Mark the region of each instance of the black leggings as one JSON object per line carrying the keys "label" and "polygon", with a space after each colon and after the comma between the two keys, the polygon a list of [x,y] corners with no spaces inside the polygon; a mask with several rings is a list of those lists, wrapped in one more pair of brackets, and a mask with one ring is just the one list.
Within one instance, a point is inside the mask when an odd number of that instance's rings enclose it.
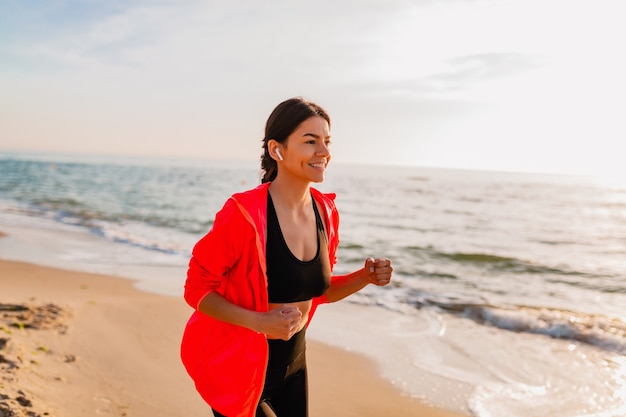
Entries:
{"label": "black leggings", "polygon": [[[308,417],[308,403],[307,394],[308,390],[305,352],[306,348],[305,337],[305,327],[288,341],[268,339],[269,357],[264,387],[259,405],[257,408],[256,417]],[[217,411],[213,410],[214,417],[227,417]]]}

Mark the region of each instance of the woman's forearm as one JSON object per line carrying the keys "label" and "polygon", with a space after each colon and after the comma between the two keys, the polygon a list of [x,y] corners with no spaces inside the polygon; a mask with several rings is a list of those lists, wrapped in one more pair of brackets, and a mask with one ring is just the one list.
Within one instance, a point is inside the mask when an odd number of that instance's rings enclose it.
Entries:
{"label": "woman's forearm", "polygon": [[325,294],[328,302],[335,302],[343,299],[352,294],[356,293],[369,284],[369,277],[364,268],[346,275],[337,276],[333,277],[332,282]]}
{"label": "woman's forearm", "polygon": [[202,299],[198,306],[198,310],[204,314],[216,319],[232,324],[247,328],[256,332],[260,332],[261,317],[261,313],[244,308],[232,303],[216,292],[211,292]]}
{"label": "woman's forearm", "polygon": [[278,339],[289,340],[298,329],[302,316],[301,311],[296,307],[289,305],[283,305],[278,308],[265,312],[259,312],[247,309],[237,305],[229,301],[221,295],[215,292],[211,292],[204,297],[200,303],[198,309],[200,312],[218,320],[235,325],[247,328],[258,333],[262,333],[271,338]]}
{"label": "woman's forearm", "polygon": [[364,268],[358,270],[352,273],[345,275],[333,277],[331,285],[325,294],[328,302],[335,302],[359,291],[366,286],[371,283],[378,286],[384,286],[389,284],[393,270],[390,260],[385,258],[374,259],[373,257],[366,259]]}

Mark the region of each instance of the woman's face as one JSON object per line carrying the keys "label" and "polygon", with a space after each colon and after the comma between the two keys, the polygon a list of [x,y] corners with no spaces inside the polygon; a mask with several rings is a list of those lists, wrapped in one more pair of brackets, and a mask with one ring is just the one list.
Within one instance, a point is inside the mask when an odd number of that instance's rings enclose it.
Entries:
{"label": "woman's face", "polygon": [[302,122],[288,138],[285,145],[277,145],[284,159],[279,164],[279,173],[284,170],[284,174],[289,174],[309,182],[323,182],[325,170],[331,158],[329,147],[330,143],[330,134],[328,122],[324,118],[317,116],[313,116]]}

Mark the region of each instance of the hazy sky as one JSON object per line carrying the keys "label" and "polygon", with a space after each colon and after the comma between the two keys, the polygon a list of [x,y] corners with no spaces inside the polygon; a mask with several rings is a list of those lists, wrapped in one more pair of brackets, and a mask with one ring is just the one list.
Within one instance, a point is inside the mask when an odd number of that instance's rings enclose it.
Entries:
{"label": "hazy sky", "polygon": [[328,110],[332,118],[333,154],[336,161],[571,173],[604,173],[626,177],[621,146],[626,140],[626,47],[625,4],[623,0],[392,0],[240,1],[176,0],[39,1],[1,0],[0,5],[0,151],[43,151],[170,156],[258,158],[265,120],[275,105],[284,99],[298,95],[316,101]]}

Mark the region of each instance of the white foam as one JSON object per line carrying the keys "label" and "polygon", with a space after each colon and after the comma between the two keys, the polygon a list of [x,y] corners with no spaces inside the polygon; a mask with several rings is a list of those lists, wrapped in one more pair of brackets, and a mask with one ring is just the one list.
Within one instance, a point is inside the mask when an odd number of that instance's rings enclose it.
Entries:
{"label": "white foam", "polygon": [[0,215],[0,229],[8,235],[0,240],[0,259],[15,260],[53,267],[95,273],[99,273],[132,279],[141,290],[172,296],[182,295],[187,266],[188,256],[180,254],[170,254],[127,245],[120,245],[91,233],[81,227],[56,222],[47,219],[26,217],[2,211]]}
{"label": "white foam", "polygon": [[369,356],[376,361],[382,375],[408,394],[438,406],[482,417],[531,417],[624,416],[615,410],[623,411],[626,403],[626,375],[623,357],[580,343],[549,338],[541,335],[517,333],[479,325],[473,321],[429,310],[416,311],[412,314],[394,312],[379,306],[365,306],[352,303],[348,301],[320,307],[308,333],[311,338]]}

